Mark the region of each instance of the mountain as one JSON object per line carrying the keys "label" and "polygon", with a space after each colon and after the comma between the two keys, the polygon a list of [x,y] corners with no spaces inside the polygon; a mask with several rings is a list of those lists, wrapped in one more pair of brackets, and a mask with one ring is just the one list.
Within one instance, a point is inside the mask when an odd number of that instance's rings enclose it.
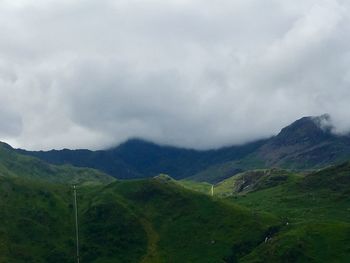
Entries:
{"label": "mountain", "polygon": [[350,262],[350,225],[350,162],[307,173],[303,173],[277,168],[262,169],[242,172],[215,185],[213,197],[209,196],[211,185],[201,182],[177,181],[164,174],[151,178],[135,180],[116,180],[96,170],[49,164],[37,158],[20,154],[8,145],[0,143],[0,262],[18,263],[75,262],[75,239],[73,193],[71,184],[78,183],[78,221],[80,228],[80,248],[81,262],[94,263],[137,263],[186,262],[201,263],[224,262],[230,263],[297,262]]}
{"label": "mountain", "polygon": [[69,164],[80,167],[88,167],[100,170],[120,179],[127,179],[147,177],[152,177],[161,173],[169,174],[176,179],[184,178],[192,175],[214,164],[220,163],[232,160],[240,159],[259,148],[265,142],[264,140],[239,146],[234,146],[222,148],[217,150],[199,151],[166,146],[162,146],[149,142],[137,139],[132,139],[112,149],[98,151],[80,150],[54,150],[46,152],[42,151],[34,151],[17,150],[19,153],[34,156],[48,162],[55,164]]}
{"label": "mountain", "polygon": [[188,190],[167,176],[159,176],[153,179],[117,181],[109,176],[92,169],[53,165],[31,156],[21,155],[8,145],[0,143],[0,262],[18,263],[75,262],[75,239],[73,195],[71,184],[78,184],[78,210],[80,229],[80,253],[82,262],[99,263],[117,262],[124,263],[140,262],[145,263],[170,262],[176,262],[216,262],[244,256],[262,242],[269,229],[280,225],[279,219],[263,214],[252,216],[249,210],[235,205],[229,205],[199,193]]}
{"label": "mountain", "polygon": [[115,180],[114,178],[97,170],[86,168],[79,168],[68,165],[60,166],[49,164],[37,158],[20,154],[15,151],[12,147],[6,144],[0,142],[0,177],[4,176],[9,177],[25,179],[35,179],[41,181],[46,181],[54,183],[71,184],[83,184],[87,185],[100,184],[106,184]]}
{"label": "mountain", "polygon": [[242,145],[226,147],[214,150],[200,151],[163,146],[137,139],[130,140],[112,149],[96,151],[82,150],[72,150],[32,151],[18,150],[19,153],[34,156],[54,164],[69,164],[80,167],[88,167],[100,170],[117,178],[125,179],[151,177],[161,173],[168,174],[176,179],[189,178],[197,181],[218,182],[235,174],[248,170],[275,167],[294,169],[316,169],[342,162],[350,157],[350,136],[333,134],[329,115],[323,115],[316,117],[305,117],[298,120],[281,130],[279,134],[268,139]]}
{"label": "mountain", "polygon": [[[267,244],[258,246],[252,253],[240,261],[243,262],[350,262],[350,252],[349,248],[350,240],[350,162],[346,162],[339,165],[330,167],[305,175],[283,170],[264,170],[248,172],[231,178],[215,186],[215,191],[218,195],[229,196],[224,199],[238,205],[245,206],[257,212],[268,212],[284,220],[286,225],[285,229],[269,239]],[[241,187],[244,180],[244,188]]]}
{"label": "mountain", "polygon": [[247,171],[248,170],[269,168],[273,167],[278,168],[284,168],[298,170],[308,170],[317,169],[340,163],[350,158],[350,135],[339,135],[332,133],[332,127],[330,124],[330,117],[326,115],[315,117],[304,117],[296,121],[290,125],[282,129],[279,134],[267,140],[258,148],[253,152],[238,160],[233,160],[212,166],[198,173],[191,177],[192,180],[213,182],[214,183],[218,182],[233,175],[230,171],[235,170]]}
{"label": "mountain", "polygon": [[264,160],[267,166],[272,166],[296,168],[301,168],[305,169],[323,167],[330,164],[343,161],[348,159],[350,155],[350,136],[346,135],[337,135],[332,133],[332,126],[328,124],[330,120],[329,115],[324,115],[317,117],[305,117],[293,123],[289,126],[281,130],[279,134],[271,139],[259,149],[257,155]]}

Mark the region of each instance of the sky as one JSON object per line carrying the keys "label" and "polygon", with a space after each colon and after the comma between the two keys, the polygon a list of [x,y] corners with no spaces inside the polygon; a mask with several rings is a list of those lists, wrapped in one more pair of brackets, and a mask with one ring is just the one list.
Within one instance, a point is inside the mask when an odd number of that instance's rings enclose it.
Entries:
{"label": "sky", "polygon": [[102,149],[117,145],[129,138],[138,137],[158,143],[197,149],[206,149],[248,142],[277,134],[283,127],[304,116],[314,116],[330,113],[336,133],[348,133],[350,129],[350,1],[337,0],[166,0],[0,0],[0,140],[25,149],[40,150],[71,148]]}

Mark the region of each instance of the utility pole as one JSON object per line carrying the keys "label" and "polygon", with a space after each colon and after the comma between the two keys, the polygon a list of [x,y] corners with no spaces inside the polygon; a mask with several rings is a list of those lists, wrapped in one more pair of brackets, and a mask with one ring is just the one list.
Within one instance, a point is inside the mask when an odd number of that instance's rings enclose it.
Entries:
{"label": "utility pole", "polygon": [[79,236],[78,219],[78,215],[77,198],[77,192],[76,185],[73,186],[74,192],[74,199],[75,217],[75,221],[76,239],[76,257],[77,263],[80,263],[79,246]]}
{"label": "utility pole", "polygon": [[214,196],[214,185],[212,185],[211,188],[211,196]]}

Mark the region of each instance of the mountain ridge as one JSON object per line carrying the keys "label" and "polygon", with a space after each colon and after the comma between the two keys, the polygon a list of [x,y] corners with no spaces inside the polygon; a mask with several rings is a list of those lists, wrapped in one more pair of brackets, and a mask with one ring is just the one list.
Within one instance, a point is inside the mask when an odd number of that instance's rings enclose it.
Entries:
{"label": "mountain ridge", "polygon": [[[349,209],[350,161],[310,173],[297,173],[293,171],[273,168],[242,172],[216,185],[181,180],[177,181],[165,174],[150,178],[135,180],[115,180],[94,170],[69,166],[56,166],[34,157],[22,155],[6,144],[0,144],[0,206],[2,222],[0,229],[0,262],[32,263],[57,262],[73,262],[75,245],[73,198],[71,184],[81,182],[78,187],[81,259],[85,262],[97,263],[102,262],[136,262],[149,263],[166,262],[170,259],[174,262],[314,262],[349,262],[350,254],[349,248],[350,238]],[[236,147],[234,153],[225,151],[208,154],[205,158],[223,160],[236,156],[235,163],[253,166],[253,155],[267,145],[275,145],[271,139],[244,152],[245,156],[239,160]],[[293,138],[309,138],[310,130],[304,133],[306,127],[315,127],[306,119],[307,126],[300,121],[297,130],[285,130],[278,139],[279,147],[289,147],[300,141]],[[315,147],[346,138],[323,134],[319,139],[306,139],[298,149]],[[149,151],[147,142],[143,151],[137,142],[135,146],[141,155],[148,153],[153,156],[169,153],[172,161],[175,153],[184,160],[183,154],[171,148],[160,153],[161,146],[152,146],[155,152]],[[135,157],[133,148],[126,145],[130,156],[124,160]],[[153,160],[149,156],[144,165]],[[126,149],[119,149],[124,155]]]}
{"label": "mountain ridge", "polygon": [[87,150],[68,150],[34,151],[27,151],[20,149],[16,151],[22,154],[34,156],[50,163],[57,164],[71,164],[80,167],[88,167],[100,170],[120,179],[125,179],[149,177],[162,173],[170,174],[177,179],[185,178],[198,172],[213,164],[241,158],[247,154],[252,152],[263,144],[265,140],[258,141],[241,146],[234,146],[222,148],[218,150],[199,151],[159,145],[138,139],[134,139],[124,143],[117,147],[106,150],[93,151]]}
{"label": "mountain ridge", "polygon": [[242,145],[230,146],[212,150],[194,150],[160,145],[140,139],[131,139],[115,147],[105,150],[92,151],[88,150],[73,150],[29,151],[17,149],[20,153],[37,157],[50,163],[57,164],[69,164],[80,167],[87,167],[100,170],[117,178],[126,179],[151,177],[161,173],[169,174],[176,179],[191,177],[196,180],[202,181],[215,182],[231,176],[242,171],[270,167],[276,167],[294,169],[315,169],[338,163],[350,158],[350,136],[333,134],[330,115],[325,114],[317,117],[310,116],[301,118],[284,128],[275,136]]}

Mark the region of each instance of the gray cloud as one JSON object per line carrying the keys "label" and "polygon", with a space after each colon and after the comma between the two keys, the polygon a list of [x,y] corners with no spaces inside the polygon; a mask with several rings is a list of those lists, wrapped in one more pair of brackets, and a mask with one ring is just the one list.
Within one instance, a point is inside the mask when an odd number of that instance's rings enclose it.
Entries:
{"label": "gray cloud", "polygon": [[6,138],[15,136],[19,136],[22,130],[22,121],[20,117],[20,116],[15,113],[1,107],[0,108],[0,124],[1,122],[0,131],[0,136]]}
{"label": "gray cloud", "polygon": [[162,143],[195,148],[209,148],[245,142],[275,134],[281,128],[297,118],[307,115],[332,114],[336,132],[342,133],[350,131],[350,112],[348,108],[350,101],[350,47],[350,4],[340,0],[267,1],[251,0],[221,1],[197,0],[146,0],[74,0],[45,0],[5,0],[0,3],[0,88],[1,100],[0,119],[3,124],[1,138],[17,146],[34,149],[64,148],[101,148],[111,146],[131,137],[140,137]]}

